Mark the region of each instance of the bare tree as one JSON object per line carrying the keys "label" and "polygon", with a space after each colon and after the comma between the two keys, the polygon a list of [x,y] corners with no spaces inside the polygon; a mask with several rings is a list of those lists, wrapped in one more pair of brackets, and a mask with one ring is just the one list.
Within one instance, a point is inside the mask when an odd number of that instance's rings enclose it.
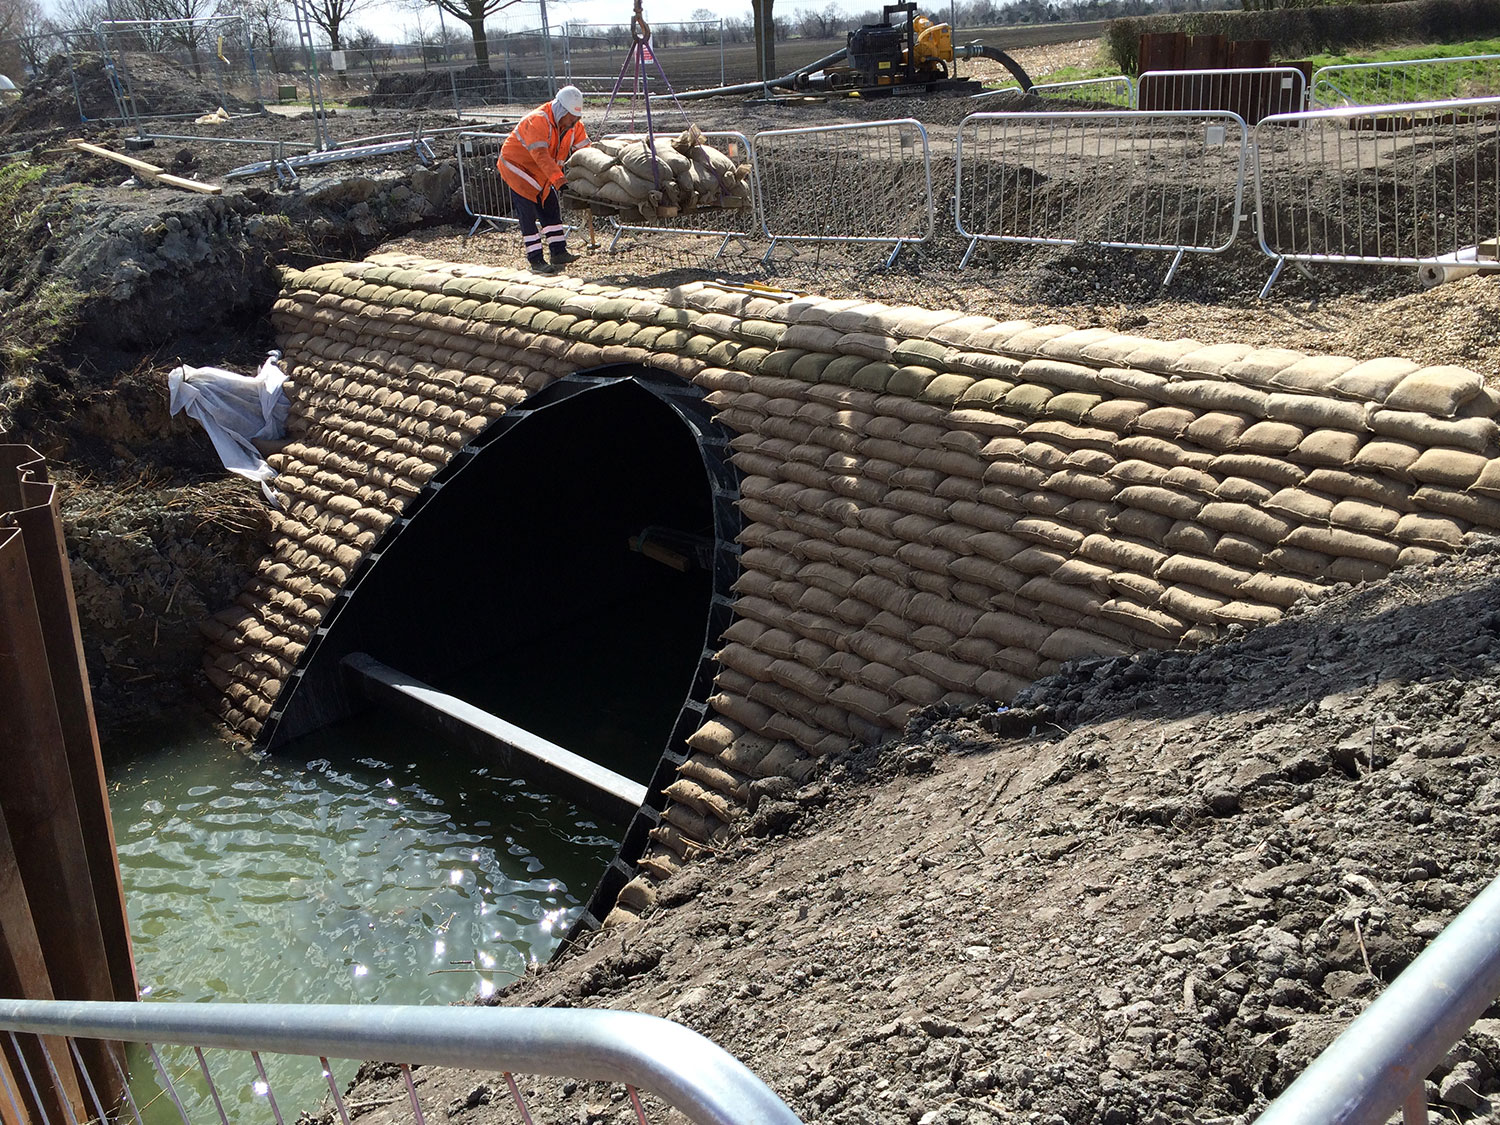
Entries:
{"label": "bare tree", "polygon": [[757,64],[757,78],[763,82],[777,77],[775,66],[775,21],[773,17],[773,0],[752,0],[753,8],[753,22]]}
{"label": "bare tree", "polygon": [[286,72],[293,44],[290,29],[291,17],[285,0],[231,0],[227,11],[244,16],[248,21],[253,44],[267,53],[271,71],[278,74]]}
{"label": "bare tree", "polygon": [[83,29],[92,27],[107,17],[107,9],[104,0],[59,0],[52,5],[53,12],[52,25],[58,29]]}
{"label": "bare tree", "polygon": [[55,46],[55,37],[36,0],[0,0],[0,72],[22,85],[27,69],[35,73]]}
{"label": "bare tree", "polygon": [[326,34],[331,50],[341,50],[343,46],[342,27],[353,16],[366,8],[371,0],[305,0],[308,20]]}
{"label": "bare tree", "polygon": [[831,39],[847,22],[847,17],[837,3],[830,3],[821,9],[799,9],[796,13],[796,24],[803,38],[817,40]]}
{"label": "bare tree", "polygon": [[384,41],[373,31],[362,28],[354,28],[347,39],[348,47],[358,60],[364,63],[368,68],[372,84],[378,80],[376,64],[390,59],[393,54],[393,47]]}
{"label": "bare tree", "polygon": [[524,0],[430,0],[438,9],[453,15],[468,27],[471,35],[476,66],[489,69],[489,51],[484,21],[489,17]]}
{"label": "bare tree", "polygon": [[214,34],[203,22],[219,14],[219,0],[116,0],[115,11],[119,18],[138,21],[129,38],[147,49],[164,50],[177,46],[185,50],[196,74],[201,78],[202,70],[200,53]]}
{"label": "bare tree", "polygon": [[705,8],[699,8],[692,11],[690,20],[699,25],[696,29],[696,37],[700,45],[707,45],[717,41],[722,23],[719,16],[711,9]]}

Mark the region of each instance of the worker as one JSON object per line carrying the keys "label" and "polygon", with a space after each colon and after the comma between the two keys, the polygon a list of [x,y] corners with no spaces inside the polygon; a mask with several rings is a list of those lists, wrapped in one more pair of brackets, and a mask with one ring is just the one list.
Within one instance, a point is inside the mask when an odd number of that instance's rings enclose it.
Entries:
{"label": "worker", "polygon": [[[583,94],[576,86],[566,85],[550,100],[524,116],[505,139],[496,165],[512,196],[526,254],[533,272],[551,275],[578,258],[567,249],[567,233],[561,217],[559,190],[565,181],[562,165],[573,152],[589,143],[582,121]],[[544,256],[544,245],[550,256],[550,265]]]}

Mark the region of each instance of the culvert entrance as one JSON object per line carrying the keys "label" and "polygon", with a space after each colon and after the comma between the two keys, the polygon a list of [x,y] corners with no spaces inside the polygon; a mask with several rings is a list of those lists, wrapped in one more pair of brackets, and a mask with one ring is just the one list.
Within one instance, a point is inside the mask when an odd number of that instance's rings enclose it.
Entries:
{"label": "culvert entrance", "polygon": [[[691,732],[701,725],[712,682],[711,643],[728,623],[730,586],[736,574],[737,494],[724,437],[696,387],[637,365],[592,370],[560,379],[500,418],[461,451],[422,491],[353,575],[330,608],[261,733],[258,745],[269,750],[377,705],[427,712],[425,724],[480,753],[496,755],[496,768],[530,769],[525,740],[504,737],[509,726],[622,776],[643,800],[630,819],[618,854],[589,903],[583,924],[598,922],[633,873]],[[417,686],[393,693],[392,680]]]}

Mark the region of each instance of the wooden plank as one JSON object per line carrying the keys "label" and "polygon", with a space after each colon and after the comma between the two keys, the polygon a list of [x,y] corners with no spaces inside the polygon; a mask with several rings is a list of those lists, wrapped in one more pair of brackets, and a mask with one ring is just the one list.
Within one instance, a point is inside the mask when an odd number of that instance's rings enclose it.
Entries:
{"label": "wooden plank", "polygon": [[162,183],[185,190],[193,191],[202,194],[222,194],[222,187],[180,177],[167,173],[160,167],[127,155],[77,139],[70,139],[66,142],[70,148],[102,157],[123,165],[149,181]]}
{"label": "wooden plank", "polygon": [[1181,70],[1223,69],[1230,52],[1230,47],[1226,36],[1219,34],[1203,34],[1187,36],[1183,51]]}
{"label": "wooden plank", "polygon": [[165,169],[145,161],[78,139],[69,139],[66,143],[71,148],[111,160],[149,177],[159,176]]}
{"label": "wooden plank", "polygon": [[162,173],[155,178],[160,182],[184,190],[210,195],[221,195],[223,188],[219,185],[211,184],[180,177],[167,173]]}

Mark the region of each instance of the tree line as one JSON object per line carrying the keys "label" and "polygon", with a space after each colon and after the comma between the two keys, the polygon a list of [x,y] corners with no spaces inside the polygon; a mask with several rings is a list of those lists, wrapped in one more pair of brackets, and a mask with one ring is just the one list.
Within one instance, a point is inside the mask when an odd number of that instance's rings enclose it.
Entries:
{"label": "tree line", "polygon": [[[131,21],[131,45],[146,50],[181,50],[195,63],[208,51],[240,51],[239,40],[219,44],[215,17],[243,17],[255,48],[277,73],[293,69],[295,35],[290,0],[58,0],[50,17],[43,14],[38,0],[0,0],[0,71],[19,81],[40,69],[50,55],[69,46],[69,29],[89,30],[106,20]],[[758,21],[766,21],[772,43],[797,38],[837,41],[861,25],[881,22],[880,8],[845,8],[835,0],[820,6],[799,6],[779,14],[772,12],[772,0],[755,0],[755,10],[724,18],[707,8],[694,9],[685,22],[653,24],[654,46],[760,43]],[[1195,11],[1223,6],[1209,0],[958,0],[948,5],[939,1],[926,13],[942,23],[952,18],[960,30],[1035,23],[1095,20],[1160,12]],[[503,11],[534,0],[409,0],[413,21],[403,31],[400,42],[422,46],[424,59],[472,58],[475,66],[489,67],[493,47],[486,22]],[[329,49],[350,52],[355,65],[374,67],[395,54],[398,43],[364,25],[361,20],[382,0],[303,0],[308,20]],[[632,42],[628,24],[590,25],[574,22],[560,26],[579,45],[593,42],[618,50]],[[1242,0],[1248,8],[1269,0]]]}

